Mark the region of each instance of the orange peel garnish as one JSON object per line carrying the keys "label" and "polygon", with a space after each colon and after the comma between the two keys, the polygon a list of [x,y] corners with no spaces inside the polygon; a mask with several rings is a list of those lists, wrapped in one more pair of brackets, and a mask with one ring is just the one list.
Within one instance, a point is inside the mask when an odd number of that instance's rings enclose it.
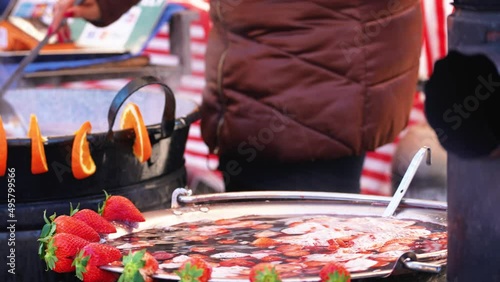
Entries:
{"label": "orange peel garnish", "polygon": [[0,176],[4,176],[6,172],[7,166],[7,139],[5,130],[3,126],[3,122],[1,116],[0,117]]}
{"label": "orange peel garnish", "polygon": [[32,114],[31,113],[28,134],[28,136],[31,140],[31,170],[32,174],[39,174],[44,173],[48,171],[48,167],[45,153],[44,148],[44,139],[41,134],[36,115]]}
{"label": "orange peel garnish", "polygon": [[147,161],[151,156],[152,148],[148,132],[141,114],[139,107],[134,103],[128,103],[125,107],[120,120],[120,129],[128,129],[133,128],[135,133],[135,138],[133,146],[133,152],[136,157],[141,163]]}
{"label": "orange peel garnish", "polygon": [[76,133],[74,139],[72,148],[71,165],[73,176],[77,179],[83,179],[95,173],[96,169],[95,163],[90,153],[90,148],[89,143],[87,139],[87,134],[90,133],[92,127],[89,121],[85,121]]}

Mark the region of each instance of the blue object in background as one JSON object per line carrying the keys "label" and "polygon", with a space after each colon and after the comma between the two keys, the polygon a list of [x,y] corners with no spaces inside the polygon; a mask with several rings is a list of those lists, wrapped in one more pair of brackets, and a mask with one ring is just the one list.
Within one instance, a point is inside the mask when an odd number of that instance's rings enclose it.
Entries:
{"label": "blue object in background", "polygon": [[4,14],[3,13],[7,7],[10,1],[8,0],[0,0],[0,14]]}

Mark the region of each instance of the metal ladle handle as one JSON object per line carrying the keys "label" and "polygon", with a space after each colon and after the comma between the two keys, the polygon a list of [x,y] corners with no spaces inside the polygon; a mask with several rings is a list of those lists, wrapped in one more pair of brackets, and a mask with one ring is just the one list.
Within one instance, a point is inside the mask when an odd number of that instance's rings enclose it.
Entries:
{"label": "metal ladle handle", "polygon": [[393,215],[399,205],[407,190],[416,172],[419,167],[422,160],[427,154],[427,159],[426,161],[427,165],[431,165],[431,150],[428,146],[424,146],[416,153],[411,162],[405,174],[404,175],[402,180],[390,202],[383,214],[383,217],[389,217]]}

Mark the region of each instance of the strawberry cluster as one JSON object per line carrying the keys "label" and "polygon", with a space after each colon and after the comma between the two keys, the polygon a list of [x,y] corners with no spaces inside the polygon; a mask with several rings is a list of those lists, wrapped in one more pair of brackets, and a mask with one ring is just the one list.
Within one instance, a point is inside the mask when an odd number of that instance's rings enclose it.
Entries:
{"label": "strawberry cluster", "polygon": [[[134,252],[122,257],[121,251],[113,246],[100,243],[101,237],[118,231],[113,223],[117,222],[127,224],[131,224],[145,221],[144,217],[134,204],[128,199],[122,196],[111,196],[106,193],[106,198],[99,208],[99,212],[89,209],[78,210],[78,205],[74,210],[71,204],[70,214],[57,216],[54,214],[48,218],[44,212],[44,219],[46,223],[43,227],[38,241],[40,242],[38,253],[41,259],[45,261],[48,269],[60,273],[75,272],[77,277],[84,282],[89,282],[126,281],[152,281],[151,277],[158,269],[158,262],[145,250]],[[101,270],[100,266],[120,262],[121,259],[125,270],[120,277],[114,273]]]}

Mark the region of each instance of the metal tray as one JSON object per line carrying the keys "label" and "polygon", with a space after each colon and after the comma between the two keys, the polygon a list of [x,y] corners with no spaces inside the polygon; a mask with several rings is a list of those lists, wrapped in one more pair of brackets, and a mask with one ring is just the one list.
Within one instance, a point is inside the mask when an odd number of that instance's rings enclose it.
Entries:
{"label": "metal tray", "polygon": [[[146,221],[133,230],[121,229],[107,239],[111,241],[130,232],[135,232],[146,229],[171,226],[177,224],[205,220],[212,220],[253,215],[257,216],[302,215],[347,215],[370,216],[381,216],[392,198],[388,197],[322,192],[273,191],[267,192],[241,192],[210,194],[192,196],[189,190],[180,188],[173,192],[172,209],[154,211],[145,213]],[[352,273],[352,279],[357,279],[379,277],[385,277],[399,273],[403,270],[431,272],[438,273],[446,263],[447,250],[421,254],[405,253],[388,269]],[[444,202],[410,199],[403,199],[393,218],[400,219],[412,219],[446,226],[447,219],[446,214],[447,206]],[[176,275],[158,274],[153,278],[167,280],[180,280]],[[106,266],[102,268],[114,272],[122,272],[124,268]],[[301,278],[300,281],[317,281],[319,277],[311,277],[305,279]],[[240,281],[232,279],[213,279],[210,281]],[[282,279],[291,282],[300,280],[294,279]]]}

